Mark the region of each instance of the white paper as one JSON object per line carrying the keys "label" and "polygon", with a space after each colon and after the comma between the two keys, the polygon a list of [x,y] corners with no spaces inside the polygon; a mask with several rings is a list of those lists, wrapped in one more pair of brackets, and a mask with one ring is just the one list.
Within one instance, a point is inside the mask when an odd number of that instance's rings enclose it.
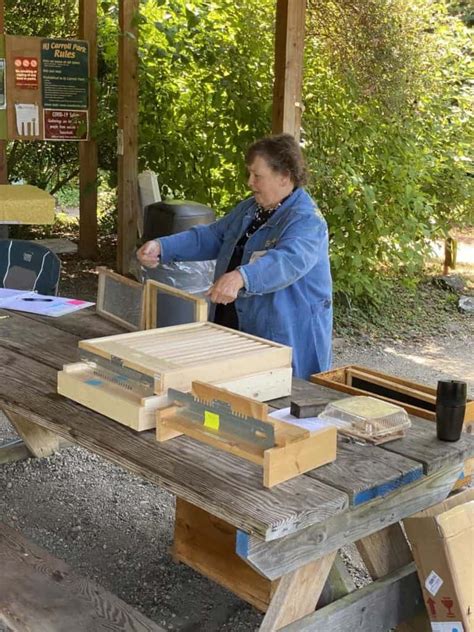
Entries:
{"label": "white paper", "polygon": [[290,414],[290,407],[278,410],[269,414],[269,416],[281,421],[312,431],[330,427],[335,427],[334,423],[325,420],[318,417],[298,418]]}
{"label": "white paper", "polygon": [[2,307],[4,299],[5,300],[6,300],[10,299],[15,296],[22,295],[29,295],[30,293],[29,291],[19,290],[7,288],[0,288],[0,307]]}
{"label": "white paper", "polygon": [[425,587],[428,592],[434,597],[438,592],[443,583],[443,581],[439,575],[435,571],[431,571],[427,577],[425,581]]}
{"label": "white paper", "polygon": [[432,632],[464,632],[464,630],[462,622],[455,621],[457,622],[432,622],[431,625]]}
{"label": "white paper", "polygon": [[0,308],[53,317],[59,317],[79,310],[94,305],[94,303],[77,299],[55,296],[43,295],[33,292],[27,292],[15,290],[7,290],[15,294],[7,296],[0,292]]}
{"label": "white paper", "polygon": [[17,132],[19,136],[39,136],[39,110],[37,104],[15,104],[16,116]]}

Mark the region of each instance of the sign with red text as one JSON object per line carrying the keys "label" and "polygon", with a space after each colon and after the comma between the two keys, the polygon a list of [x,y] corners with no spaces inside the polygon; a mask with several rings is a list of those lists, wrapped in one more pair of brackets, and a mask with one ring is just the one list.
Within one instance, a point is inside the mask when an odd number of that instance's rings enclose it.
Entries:
{"label": "sign with red text", "polygon": [[39,63],[38,58],[34,57],[16,56],[13,62],[14,67],[15,83],[15,88],[22,88],[37,89],[39,86]]}
{"label": "sign with red text", "polygon": [[43,109],[44,125],[44,136],[45,140],[59,140],[63,141],[68,140],[74,141],[79,140],[87,140],[88,132],[88,115],[87,111],[62,110]]}
{"label": "sign with red text", "polygon": [[77,141],[88,140],[89,130],[89,92],[90,88],[89,65],[89,44],[86,40],[5,35],[0,37],[0,138],[11,140],[34,141],[32,140]]}

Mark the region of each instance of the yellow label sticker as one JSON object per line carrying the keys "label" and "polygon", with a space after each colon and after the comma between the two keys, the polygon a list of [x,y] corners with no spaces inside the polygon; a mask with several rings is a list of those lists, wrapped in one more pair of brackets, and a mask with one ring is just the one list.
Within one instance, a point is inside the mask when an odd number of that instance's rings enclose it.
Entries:
{"label": "yellow label sticker", "polygon": [[204,413],[204,426],[211,429],[215,430],[219,430],[219,429],[220,422],[219,415],[206,410]]}

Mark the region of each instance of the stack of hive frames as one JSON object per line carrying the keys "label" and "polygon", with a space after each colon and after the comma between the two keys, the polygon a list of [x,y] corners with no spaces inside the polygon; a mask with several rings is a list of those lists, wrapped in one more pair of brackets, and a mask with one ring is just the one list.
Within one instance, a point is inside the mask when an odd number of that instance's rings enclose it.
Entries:
{"label": "stack of hive frames", "polygon": [[65,366],[58,376],[58,392],[137,431],[155,427],[155,410],[168,404],[167,392],[170,387],[188,392],[194,379],[216,384],[239,394],[262,400],[290,395],[291,389],[291,348],[257,337],[207,322],[182,325],[129,333],[79,342],[81,362]]}

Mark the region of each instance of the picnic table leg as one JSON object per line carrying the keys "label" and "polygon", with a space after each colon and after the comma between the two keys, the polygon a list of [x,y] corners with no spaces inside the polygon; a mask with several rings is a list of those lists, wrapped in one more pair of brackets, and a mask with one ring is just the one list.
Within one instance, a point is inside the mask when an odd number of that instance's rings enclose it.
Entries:
{"label": "picnic table leg", "polygon": [[[357,548],[372,578],[378,579],[412,562],[413,558],[409,545],[399,523],[395,523],[388,527],[356,542]],[[424,632],[430,629],[430,625],[425,611],[396,627],[397,632]]]}
{"label": "picnic table leg", "polygon": [[322,608],[354,591],[356,588],[355,584],[341,556],[340,552],[338,552],[331,569],[317,605],[317,609]]}
{"label": "picnic table leg", "polygon": [[39,458],[49,456],[59,449],[59,437],[54,433],[33,423],[23,416],[4,408],[3,412],[16,430],[28,449],[32,456]]}
{"label": "picnic table leg", "polygon": [[275,592],[270,602],[264,618],[260,627],[260,632],[271,632],[279,629],[292,622],[297,620],[314,611],[327,580],[335,559],[336,551],[323,557],[281,577]]}

